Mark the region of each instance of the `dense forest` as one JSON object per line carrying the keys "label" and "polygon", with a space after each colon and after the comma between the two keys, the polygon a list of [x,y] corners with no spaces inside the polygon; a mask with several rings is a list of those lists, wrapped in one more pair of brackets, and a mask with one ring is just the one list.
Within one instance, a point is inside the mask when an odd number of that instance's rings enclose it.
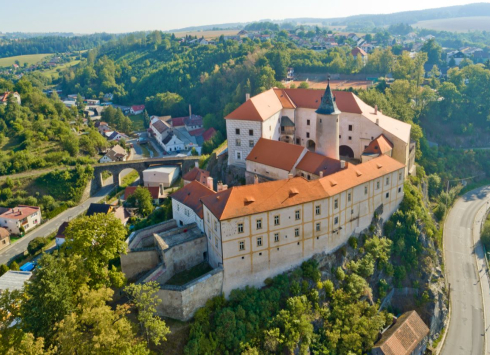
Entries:
{"label": "dense forest", "polygon": [[0,58],[14,56],[31,54],[52,53],[60,53],[85,50],[96,47],[108,41],[115,39],[118,36],[111,34],[92,34],[94,35],[76,36],[69,37],[63,36],[44,36],[16,39],[2,39],[0,36]]}

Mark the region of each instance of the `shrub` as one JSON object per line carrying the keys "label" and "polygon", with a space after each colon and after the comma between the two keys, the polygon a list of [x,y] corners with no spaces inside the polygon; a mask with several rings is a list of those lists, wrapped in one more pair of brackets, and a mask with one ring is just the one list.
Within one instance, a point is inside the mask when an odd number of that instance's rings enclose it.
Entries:
{"label": "shrub", "polygon": [[34,255],[45,246],[48,244],[48,240],[46,238],[42,237],[37,237],[30,241],[27,248],[28,252],[30,255]]}
{"label": "shrub", "polygon": [[9,272],[9,267],[7,265],[3,264],[1,264],[0,267],[0,276],[1,276],[7,272],[8,270]]}
{"label": "shrub", "polygon": [[344,270],[340,267],[337,267],[335,274],[336,278],[341,281],[343,281],[345,278],[345,274]]}
{"label": "shrub", "polygon": [[318,268],[318,263],[315,259],[311,259],[302,263],[301,268],[303,272],[303,276],[306,278],[310,279],[315,282],[319,281],[321,277],[321,274]]}
{"label": "shrub", "polygon": [[9,269],[15,271],[19,271],[19,266],[16,261],[14,261],[10,264]]}
{"label": "shrub", "polygon": [[348,241],[348,243],[351,248],[356,249],[358,244],[358,241],[356,237],[352,236],[351,236]]}

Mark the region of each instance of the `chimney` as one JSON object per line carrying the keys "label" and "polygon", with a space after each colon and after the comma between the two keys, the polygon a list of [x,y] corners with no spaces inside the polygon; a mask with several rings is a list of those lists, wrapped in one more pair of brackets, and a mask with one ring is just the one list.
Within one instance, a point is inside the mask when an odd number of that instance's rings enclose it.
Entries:
{"label": "chimney", "polygon": [[228,189],[228,185],[223,184],[222,187],[222,191],[224,191]]}
{"label": "chimney", "polygon": [[323,171],[320,171],[319,173],[319,177],[322,178],[323,178],[324,174]]}
{"label": "chimney", "polygon": [[211,177],[207,177],[206,182],[206,186],[211,190],[213,190],[213,178]]}
{"label": "chimney", "polygon": [[379,118],[376,118],[376,125],[380,126],[379,125]]}
{"label": "chimney", "polygon": [[192,113],[191,104],[189,104],[189,118],[192,118]]}
{"label": "chimney", "polygon": [[254,184],[258,184],[259,182],[258,176],[256,175],[254,175]]}
{"label": "chimney", "polygon": [[223,184],[220,180],[217,185],[217,192],[220,192],[224,190],[223,188]]}
{"label": "chimney", "polygon": [[195,161],[195,167],[198,168],[199,168],[199,162],[197,161]]}
{"label": "chimney", "polygon": [[374,113],[376,116],[378,111],[378,107],[376,104],[374,108],[375,109]]}
{"label": "chimney", "polygon": [[250,100],[250,93],[246,93],[246,101]]}
{"label": "chimney", "polygon": [[293,174],[292,173],[288,173],[288,179],[292,179],[293,178]]}
{"label": "chimney", "polygon": [[340,165],[341,169],[344,169],[346,165],[346,164],[345,160],[340,160]]}

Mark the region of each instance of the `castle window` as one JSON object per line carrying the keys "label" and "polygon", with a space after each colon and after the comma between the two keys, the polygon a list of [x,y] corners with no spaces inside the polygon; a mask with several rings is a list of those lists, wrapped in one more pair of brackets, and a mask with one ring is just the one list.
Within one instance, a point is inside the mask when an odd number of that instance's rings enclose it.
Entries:
{"label": "castle window", "polygon": [[284,126],[281,126],[281,132],[284,132]]}
{"label": "castle window", "polygon": [[243,228],[243,223],[239,223],[238,226],[238,233],[243,233],[244,229]]}
{"label": "castle window", "polygon": [[236,135],[240,135],[240,129],[238,128],[234,131],[236,131]]}
{"label": "castle window", "polygon": [[367,195],[368,193],[368,188],[366,185],[364,188],[364,194]]}
{"label": "castle window", "polygon": [[269,126],[269,130],[271,131],[271,126]]}
{"label": "castle window", "polygon": [[349,192],[347,196],[348,200],[348,202],[351,202],[351,193]]}
{"label": "castle window", "polygon": [[316,223],[316,230],[318,233],[321,229],[321,223]]}
{"label": "castle window", "polygon": [[241,153],[242,152],[238,151],[236,153],[236,158],[237,160],[241,160]]}
{"label": "castle window", "polygon": [[399,187],[398,190],[399,193],[401,193],[401,187]]}
{"label": "castle window", "polygon": [[354,210],[352,208],[351,210],[351,215],[355,214],[354,213]]}
{"label": "castle window", "polygon": [[299,145],[300,145],[300,138],[296,138],[296,144]]}
{"label": "castle window", "polygon": [[389,193],[390,192],[386,193],[386,198],[389,198]]}
{"label": "castle window", "polygon": [[380,181],[377,181],[376,184],[376,189],[379,189],[380,187]]}
{"label": "castle window", "polygon": [[245,245],[244,241],[240,241],[239,244],[239,250],[241,251],[245,250]]}
{"label": "castle window", "polygon": [[310,180],[311,179],[310,175],[307,175],[307,179]]}
{"label": "castle window", "polygon": [[218,230],[218,226],[217,221],[214,221],[214,230],[217,231]]}
{"label": "castle window", "polygon": [[306,138],[310,138],[310,133],[308,132],[306,132]]}
{"label": "castle window", "polygon": [[280,219],[279,215],[275,215],[277,216],[274,216],[274,224],[275,226],[280,225]]}
{"label": "castle window", "polygon": [[262,237],[258,237],[257,240],[257,245],[258,247],[262,246]]}
{"label": "castle window", "polygon": [[236,146],[239,147],[241,146],[241,140],[240,139],[236,139]]}
{"label": "castle window", "polygon": [[339,139],[341,139],[341,135],[339,135]]}
{"label": "castle window", "polygon": [[299,237],[300,235],[299,228],[296,228],[295,231],[295,237]]}
{"label": "castle window", "polygon": [[274,236],[274,242],[279,242],[279,233],[275,233]]}
{"label": "castle window", "polygon": [[256,222],[256,226],[258,230],[261,229],[262,229],[262,219],[258,219]]}
{"label": "castle window", "polygon": [[215,238],[215,246],[218,250],[219,249],[218,242],[218,238]]}
{"label": "castle window", "polygon": [[398,177],[399,177],[399,181],[403,180],[402,179],[402,174],[400,171]]}
{"label": "castle window", "polygon": [[253,140],[249,140],[249,147],[254,147],[254,141]]}
{"label": "castle window", "polygon": [[254,135],[253,130],[249,130],[249,136],[253,136]]}
{"label": "castle window", "polygon": [[207,217],[207,222],[209,223],[210,222],[209,213],[208,212],[206,213]]}
{"label": "castle window", "polygon": [[296,210],[295,213],[295,220],[300,220],[300,210]]}
{"label": "castle window", "polygon": [[322,123],[322,119],[320,119],[319,122]]}
{"label": "castle window", "polygon": [[307,123],[308,127],[310,124],[310,120],[308,118]]}
{"label": "castle window", "polygon": [[322,206],[319,205],[315,206],[315,213],[316,215],[320,215],[321,211],[321,207]]}
{"label": "castle window", "polygon": [[334,209],[338,209],[338,199],[335,199],[334,202]]}
{"label": "castle window", "polygon": [[350,140],[352,140],[352,137],[350,136],[347,138]]}
{"label": "castle window", "polygon": [[386,185],[389,185],[389,177],[386,177]]}
{"label": "castle window", "polygon": [[353,126],[351,125],[349,125],[348,128],[349,131],[353,131]]}
{"label": "castle window", "polygon": [[338,217],[335,217],[334,220],[334,224],[337,225],[338,223]]}

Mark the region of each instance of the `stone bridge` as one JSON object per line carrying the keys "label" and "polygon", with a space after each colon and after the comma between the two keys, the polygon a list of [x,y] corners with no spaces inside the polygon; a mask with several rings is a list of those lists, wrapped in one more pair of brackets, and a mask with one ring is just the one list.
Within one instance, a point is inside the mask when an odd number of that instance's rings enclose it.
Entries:
{"label": "stone bridge", "polygon": [[168,157],[140,160],[133,160],[121,162],[105,163],[97,164],[93,165],[94,169],[94,178],[90,185],[90,195],[92,195],[104,186],[102,174],[105,170],[112,174],[115,186],[120,186],[121,182],[121,177],[120,175],[122,171],[129,168],[136,170],[139,174],[141,182],[143,179],[143,171],[149,167],[162,166],[179,166],[182,173],[188,170],[194,166],[196,161],[199,161],[199,157],[193,156],[188,156],[184,157]]}

